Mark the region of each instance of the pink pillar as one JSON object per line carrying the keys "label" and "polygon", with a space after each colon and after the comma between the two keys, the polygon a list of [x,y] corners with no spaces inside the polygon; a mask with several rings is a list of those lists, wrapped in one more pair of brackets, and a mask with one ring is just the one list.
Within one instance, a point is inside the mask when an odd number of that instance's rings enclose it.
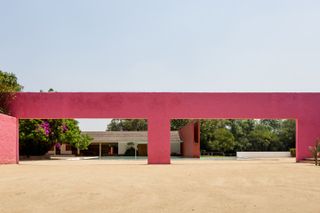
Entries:
{"label": "pink pillar", "polygon": [[296,131],[296,160],[299,161],[303,160],[303,159],[311,157],[311,155],[309,151],[309,146],[314,146],[315,144],[315,140],[320,137],[320,119],[317,119],[316,116],[313,116],[309,118],[308,117],[297,120]]}
{"label": "pink pillar", "polygon": [[158,117],[154,117],[150,119],[148,119],[148,164],[170,164],[170,119]]}
{"label": "pink pillar", "polygon": [[19,153],[18,138],[19,134],[18,129],[18,121],[19,120],[14,117],[9,116],[1,114],[0,115],[0,164],[15,164],[19,162]]}
{"label": "pink pillar", "polygon": [[185,157],[194,158],[200,158],[200,122],[198,121],[192,121],[180,129],[179,132],[180,137],[182,140],[183,141],[182,146],[183,147],[182,149],[183,153],[181,154]]}

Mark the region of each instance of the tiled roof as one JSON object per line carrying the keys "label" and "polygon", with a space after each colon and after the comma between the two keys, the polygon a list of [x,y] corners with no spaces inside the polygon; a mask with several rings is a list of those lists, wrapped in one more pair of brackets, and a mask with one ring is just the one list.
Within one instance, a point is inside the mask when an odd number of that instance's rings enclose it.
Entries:
{"label": "tiled roof", "polygon": [[[146,131],[83,131],[82,133],[88,135],[93,138],[92,144],[93,143],[114,143],[121,142],[125,143],[134,142],[142,142],[146,143],[148,138],[148,132]],[[182,142],[180,139],[178,131],[171,131],[170,134],[170,139],[171,143],[177,143]]]}

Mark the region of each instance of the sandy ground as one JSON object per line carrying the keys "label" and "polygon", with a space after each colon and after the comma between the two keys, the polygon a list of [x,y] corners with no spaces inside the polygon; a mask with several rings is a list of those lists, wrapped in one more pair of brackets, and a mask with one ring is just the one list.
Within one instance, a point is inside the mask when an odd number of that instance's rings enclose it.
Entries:
{"label": "sandy ground", "polygon": [[272,159],[270,160],[252,160],[248,161],[224,160],[219,161],[207,160],[173,160],[172,165],[146,165],[146,161],[142,160],[133,161],[125,160],[49,161],[28,161],[22,162],[18,165],[0,165],[0,212],[138,212],[266,212],[271,213],[282,212],[320,212],[320,168],[307,163],[294,163],[294,159]]}

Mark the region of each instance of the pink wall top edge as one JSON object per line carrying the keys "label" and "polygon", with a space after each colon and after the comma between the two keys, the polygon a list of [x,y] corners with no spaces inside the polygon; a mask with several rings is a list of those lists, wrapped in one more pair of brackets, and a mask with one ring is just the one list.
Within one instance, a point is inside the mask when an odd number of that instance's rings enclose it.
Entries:
{"label": "pink wall top edge", "polygon": [[11,120],[15,121],[17,119],[15,117],[8,115],[0,113],[1,120],[2,119]]}

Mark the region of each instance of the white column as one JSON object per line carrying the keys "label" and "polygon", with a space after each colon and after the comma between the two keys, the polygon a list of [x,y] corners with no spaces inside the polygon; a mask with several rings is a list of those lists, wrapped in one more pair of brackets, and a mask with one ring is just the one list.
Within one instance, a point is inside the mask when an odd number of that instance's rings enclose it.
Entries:
{"label": "white column", "polygon": [[137,145],[138,144],[134,143],[135,155],[135,160],[137,157]]}
{"label": "white column", "polygon": [[103,144],[99,143],[99,158],[101,158],[101,154],[102,150],[101,151],[102,147],[102,145]]}

